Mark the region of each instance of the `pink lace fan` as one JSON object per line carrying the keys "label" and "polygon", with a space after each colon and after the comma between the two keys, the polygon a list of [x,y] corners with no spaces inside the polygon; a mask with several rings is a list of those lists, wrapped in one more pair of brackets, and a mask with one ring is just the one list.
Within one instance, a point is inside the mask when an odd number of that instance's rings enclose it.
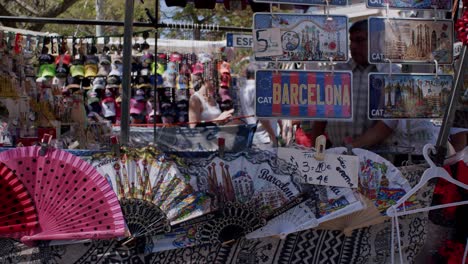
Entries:
{"label": "pink lace fan", "polygon": [[34,146],[13,149],[0,153],[0,161],[6,164],[18,177],[24,184],[34,201],[35,206],[38,213],[39,227],[30,231],[28,235],[20,238],[26,245],[38,240],[102,239],[123,236],[125,232],[123,216],[116,195],[105,179],[88,163],[73,155],[61,150]]}
{"label": "pink lace fan", "polygon": [[2,201],[2,205],[0,207],[0,236],[5,237],[19,238],[28,234],[29,231],[38,225],[38,215],[32,199],[26,188],[23,184],[11,170],[2,163],[0,163],[0,201]]}

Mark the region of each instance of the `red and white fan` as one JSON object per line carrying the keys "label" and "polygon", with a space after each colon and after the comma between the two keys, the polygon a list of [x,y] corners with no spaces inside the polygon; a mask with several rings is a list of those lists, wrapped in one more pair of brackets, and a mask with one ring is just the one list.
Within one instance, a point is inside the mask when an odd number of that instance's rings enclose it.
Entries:
{"label": "red and white fan", "polygon": [[7,165],[18,177],[23,183],[34,201],[34,205],[38,214],[39,226],[31,230],[27,236],[20,237],[23,243],[30,244],[38,240],[57,240],[102,239],[120,237],[125,234],[125,226],[123,216],[116,195],[105,179],[89,164],[83,160],[71,154],[61,150],[44,147],[33,146],[13,149],[0,153],[0,161]]}
{"label": "red and white fan", "polygon": [[2,201],[2,205],[0,207],[0,236],[6,237],[19,238],[28,234],[29,231],[38,225],[38,215],[32,199],[29,193],[24,185],[12,171],[2,163],[0,163],[0,201]]}

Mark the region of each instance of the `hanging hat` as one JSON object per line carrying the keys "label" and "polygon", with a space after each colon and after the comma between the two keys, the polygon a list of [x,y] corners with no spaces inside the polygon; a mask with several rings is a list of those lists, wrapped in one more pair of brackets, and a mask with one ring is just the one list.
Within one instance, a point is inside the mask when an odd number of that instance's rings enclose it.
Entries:
{"label": "hanging hat", "polygon": [[113,55],[112,53],[111,60],[113,64],[121,64],[123,63],[122,56],[120,54],[116,53],[114,53]]}
{"label": "hanging hat", "polygon": [[182,55],[179,53],[175,52],[171,54],[169,60],[171,62],[181,62],[182,60]]}
{"label": "hanging hat", "polygon": [[75,55],[72,61],[72,64],[75,65],[83,65],[84,63],[84,57],[82,55],[78,54],[76,55]]}
{"label": "hanging hat", "polygon": [[109,74],[111,70],[111,68],[110,64],[100,64],[98,68],[99,69],[97,75],[98,76],[107,77]]}
{"label": "hanging hat", "polygon": [[69,73],[69,68],[64,64],[60,65],[57,65],[56,70],[56,76],[63,78],[67,77]]}
{"label": "hanging hat", "polygon": [[118,77],[122,76],[122,74],[117,65],[113,64],[112,63],[110,74],[109,72],[109,76],[120,76]]}
{"label": "hanging hat", "polygon": [[153,54],[149,53],[147,53],[142,56],[141,56],[140,60],[141,58],[141,63],[144,63],[149,65],[149,64],[153,63],[154,59],[154,58]]}
{"label": "hanging hat", "polygon": [[87,55],[85,58],[85,64],[92,64],[97,65],[99,61],[99,58],[95,55]]}
{"label": "hanging hat", "polygon": [[179,70],[179,74],[189,76],[191,75],[191,71],[189,65],[187,64],[182,64]]}
{"label": "hanging hat", "polygon": [[38,59],[40,64],[50,64],[54,63],[54,57],[53,59],[52,55],[48,54],[41,54]]}
{"label": "hanging hat", "polygon": [[84,66],[85,74],[84,76],[87,78],[91,77],[95,77],[97,75],[98,69],[98,68],[97,64],[87,64]]}
{"label": "hanging hat", "polygon": [[106,89],[105,92],[104,96],[107,97],[112,97],[113,96],[113,92],[109,89]]}
{"label": "hanging hat", "polygon": [[95,78],[93,82],[93,89],[95,90],[100,89],[104,89],[106,84],[105,80],[103,79],[105,78],[99,77],[97,78]]}
{"label": "hanging hat", "polygon": [[56,74],[56,68],[54,64],[44,64],[40,66],[40,68],[41,76],[42,77],[50,78],[55,76]]}
{"label": "hanging hat", "polygon": [[167,61],[167,54],[165,53],[158,53],[157,56],[157,60],[164,63]]}
{"label": "hanging hat", "polygon": [[156,73],[162,75],[166,69],[164,64],[162,63],[157,63],[156,66],[157,66]]}
{"label": "hanging hat", "polygon": [[65,65],[69,65],[71,62],[72,58],[70,54],[66,53],[64,54],[62,54],[56,57],[55,62],[56,65],[61,65],[59,64]]}
{"label": "hanging hat", "polygon": [[202,63],[199,62],[197,63],[193,66],[192,73],[193,74],[203,74],[204,72],[204,67]]}
{"label": "hanging hat", "polygon": [[110,65],[111,63],[111,57],[109,55],[105,54],[100,54],[99,57],[99,64],[104,65]]}
{"label": "hanging hat", "polygon": [[72,77],[83,77],[85,74],[84,66],[82,65],[72,65],[70,68],[70,73]]}
{"label": "hanging hat", "polygon": [[203,64],[206,63],[213,61],[212,60],[212,58],[210,54],[206,53],[203,52],[203,53],[198,54],[198,61]]}

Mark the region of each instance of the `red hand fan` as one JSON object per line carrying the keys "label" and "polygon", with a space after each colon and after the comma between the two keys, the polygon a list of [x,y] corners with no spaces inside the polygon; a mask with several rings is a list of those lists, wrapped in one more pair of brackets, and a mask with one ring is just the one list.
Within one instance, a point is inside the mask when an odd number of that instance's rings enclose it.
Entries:
{"label": "red hand fan", "polygon": [[28,232],[38,224],[38,216],[33,201],[26,188],[23,184],[11,170],[2,163],[0,163],[0,200],[2,204],[0,208],[0,236],[19,238],[28,234]]}
{"label": "red hand fan", "polygon": [[13,149],[0,153],[0,161],[5,163],[18,177],[24,184],[32,197],[39,216],[39,227],[32,230],[28,236],[24,236],[20,239],[25,243],[31,244],[34,240],[59,240],[111,238],[123,236],[125,232],[123,216],[115,193],[102,176],[89,164],[77,157],[64,151],[56,149],[45,149],[33,146]]}

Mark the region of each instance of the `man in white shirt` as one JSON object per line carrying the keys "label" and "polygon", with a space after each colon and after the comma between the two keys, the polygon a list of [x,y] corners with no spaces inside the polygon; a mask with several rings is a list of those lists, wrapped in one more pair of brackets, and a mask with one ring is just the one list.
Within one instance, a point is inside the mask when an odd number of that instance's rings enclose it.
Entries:
{"label": "man in white shirt", "polygon": [[255,77],[255,71],[259,68],[254,64],[249,64],[246,69],[246,77],[247,79],[245,87],[241,89],[240,94],[240,100],[242,112],[244,116],[251,116],[246,118],[247,124],[253,124],[257,123],[256,131],[254,135],[253,144],[258,146],[262,145],[269,144],[273,146],[276,145],[277,124],[277,120],[257,120],[255,113],[255,103],[256,95],[255,90],[256,86]]}

